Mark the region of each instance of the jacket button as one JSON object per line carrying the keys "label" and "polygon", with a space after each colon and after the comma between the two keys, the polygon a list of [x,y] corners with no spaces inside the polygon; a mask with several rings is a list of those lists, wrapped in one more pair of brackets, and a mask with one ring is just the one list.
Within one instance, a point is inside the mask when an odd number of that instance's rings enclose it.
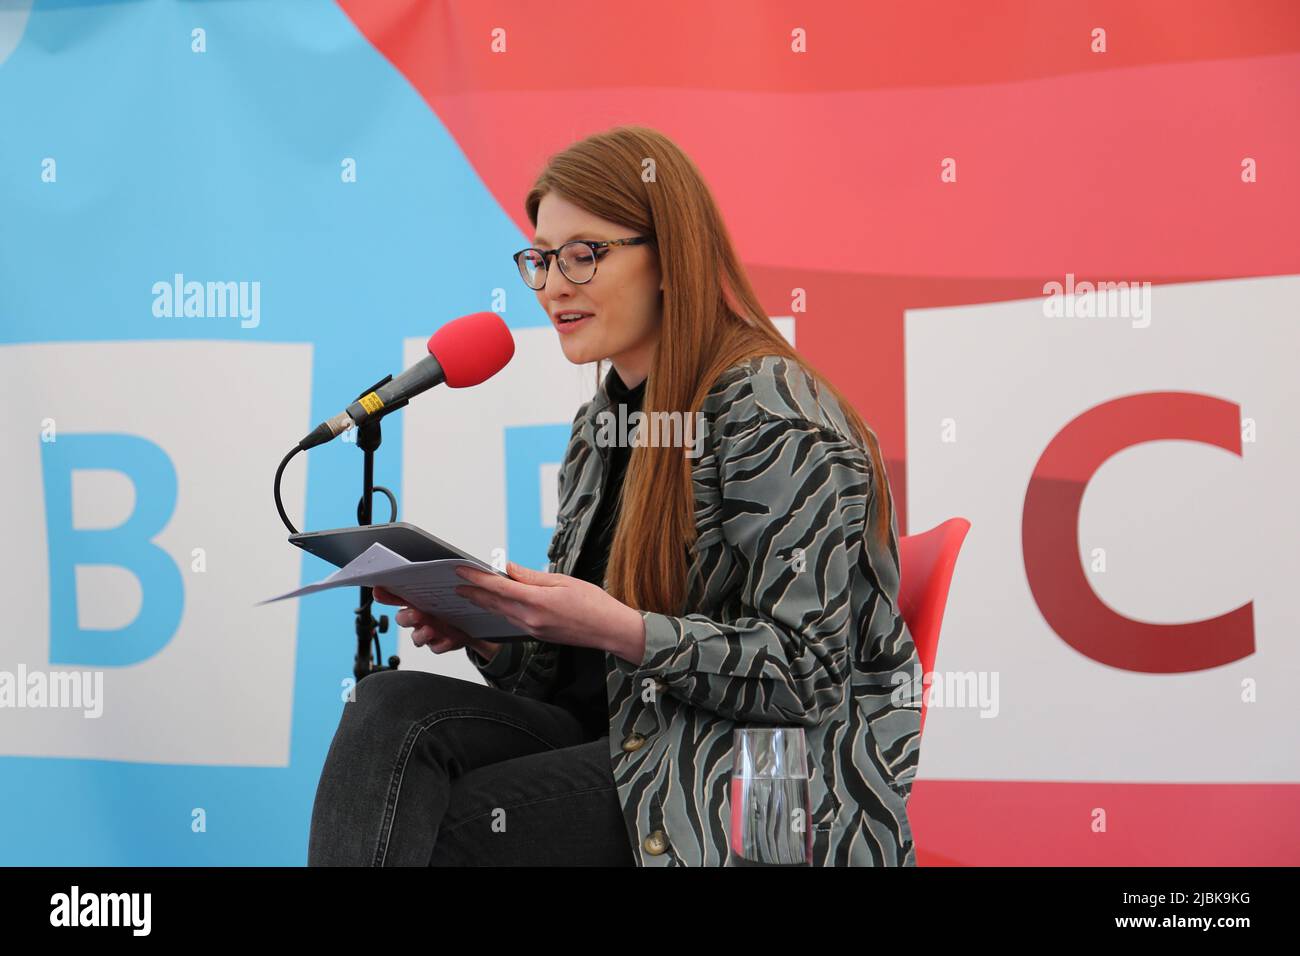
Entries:
{"label": "jacket button", "polygon": [[646,852],[652,855],[659,855],[665,852],[668,847],[666,836],[662,830],[655,830],[643,840],[643,846]]}
{"label": "jacket button", "polygon": [[638,733],[632,733],[625,738],[621,745],[623,750],[630,753],[639,749],[646,743],[646,737]]}

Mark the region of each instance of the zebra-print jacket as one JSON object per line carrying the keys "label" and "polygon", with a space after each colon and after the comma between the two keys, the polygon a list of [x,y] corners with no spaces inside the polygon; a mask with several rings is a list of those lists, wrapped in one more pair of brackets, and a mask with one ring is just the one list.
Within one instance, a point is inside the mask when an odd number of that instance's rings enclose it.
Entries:
{"label": "zebra-print jacket", "polygon": [[[704,433],[692,465],[697,535],[688,579],[689,613],[679,617],[644,611],[647,647],[637,665],[606,654],[612,768],[636,860],[642,867],[728,864],[733,731],[738,725],[805,727],[809,756],[813,865],[916,865],[907,805],[919,757],[920,715],[895,680],[909,679],[917,665],[914,644],[896,605],[899,582],[896,516],[886,515],[891,531],[885,548],[863,537],[868,518],[883,506],[872,489],[870,456],[853,434],[838,403],[798,364],[770,355],[735,365],[720,377],[703,404]],[[596,443],[599,413],[612,403],[602,387],[577,413],[559,479],[560,499],[556,528],[548,552],[551,572],[570,574],[602,494],[605,463]],[[555,689],[557,645],[531,639],[504,646],[491,662],[469,656],[492,686],[546,701]]]}

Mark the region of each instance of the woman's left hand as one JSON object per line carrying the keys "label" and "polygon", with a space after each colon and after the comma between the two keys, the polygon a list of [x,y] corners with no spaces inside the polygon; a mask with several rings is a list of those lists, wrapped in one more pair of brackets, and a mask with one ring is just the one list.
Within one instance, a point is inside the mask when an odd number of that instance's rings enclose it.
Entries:
{"label": "woman's left hand", "polygon": [[644,620],[641,613],[617,600],[597,585],[568,575],[538,571],[509,562],[506,569],[509,578],[465,566],[457,567],[457,573],[469,583],[456,587],[456,592],[484,609],[502,615],[524,633],[543,641],[601,649],[638,665],[644,656]]}

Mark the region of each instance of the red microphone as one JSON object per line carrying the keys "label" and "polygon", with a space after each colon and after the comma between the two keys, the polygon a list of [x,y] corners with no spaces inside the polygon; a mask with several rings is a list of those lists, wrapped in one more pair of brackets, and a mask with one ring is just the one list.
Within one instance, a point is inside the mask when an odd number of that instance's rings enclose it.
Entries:
{"label": "red microphone", "polygon": [[514,355],[514,341],[509,329],[499,315],[493,312],[480,312],[452,320],[437,330],[428,341],[429,355],[382,386],[363,396],[339,415],[322,423],[298,444],[304,450],[323,443],[379,414],[385,409],[410,399],[436,385],[445,383],[456,389],[480,384],[504,368]]}
{"label": "red microphone", "polygon": [[[459,388],[477,385],[499,372],[513,357],[515,346],[510,330],[496,312],[479,312],[453,320],[437,330],[428,340],[428,351],[443,370],[444,380],[450,387]],[[418,364],[402,376],[410,374],[419,368]]]}

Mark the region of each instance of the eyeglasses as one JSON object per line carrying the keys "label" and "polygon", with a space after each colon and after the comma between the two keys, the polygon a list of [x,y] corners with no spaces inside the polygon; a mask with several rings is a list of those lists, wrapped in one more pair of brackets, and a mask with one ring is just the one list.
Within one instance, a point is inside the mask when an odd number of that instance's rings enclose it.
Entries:
{"label": "eyeglasses", "polygon": [[557,249],[543,250],[531,247],[521,250],[513,255],[521,276],[528,287],[534,290],[539,290],[545,287],[550,256],[555,256],[562,274],[575,284],[585,284],[594,278],[598,262],[605,257],[597,251],[606,247],[642,244],[651,241],[650,237],[639,236],[615,240],[601,241],[573,240],[564,244]]}

